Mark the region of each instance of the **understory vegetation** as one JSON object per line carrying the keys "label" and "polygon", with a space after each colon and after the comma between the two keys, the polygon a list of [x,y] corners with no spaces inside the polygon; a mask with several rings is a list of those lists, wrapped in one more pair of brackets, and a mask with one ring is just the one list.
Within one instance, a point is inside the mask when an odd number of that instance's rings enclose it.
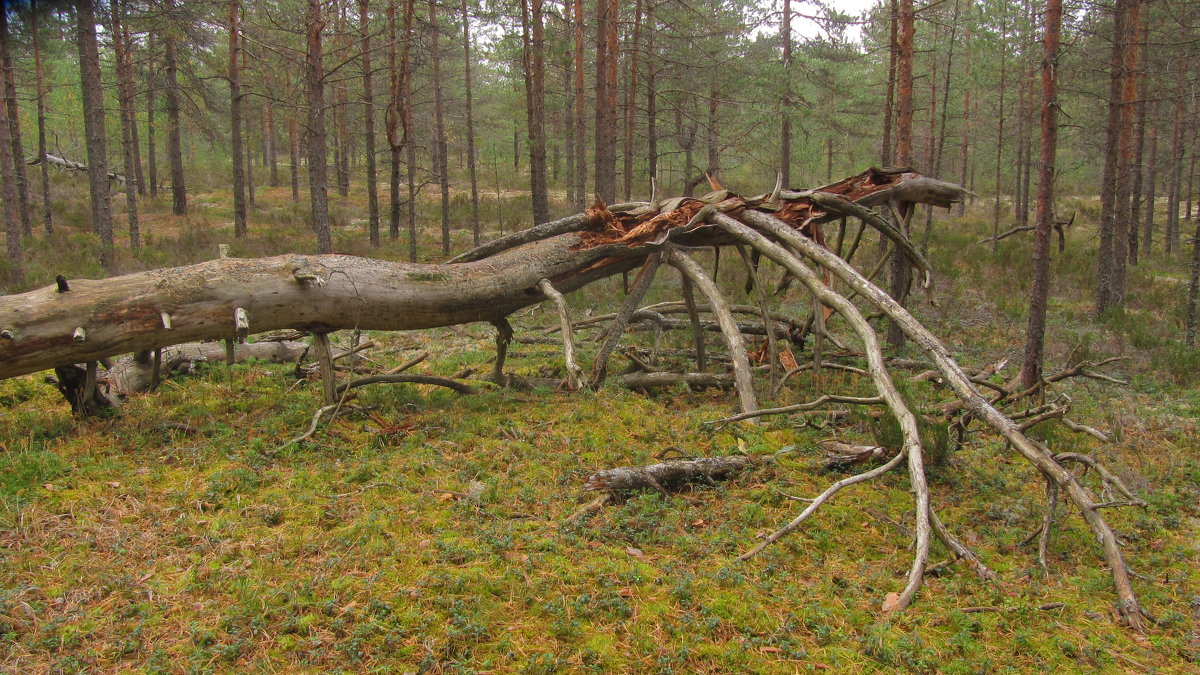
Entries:
{"label": "understory vegetation", "polygon": [[[931,472],[931,496],[943,519],[1001,578],[982,582],[960,562],[931,572],[913,608],[886,614],[880,604],[905,582],[913,507],[903,473],[847,489],[796,532],[746,563],[735,558],[791,518],[828,483],[820,441],[889,445],[896,435],[867,410],[767,417],[757,426],[704,424],[735,412],[733,393],[719,390],[585,391],[483,389],[473,397],[415,384],[358,388],[344,411],[305,442],[283,445],[306,429],[323,400],[320,381],[297,379],[293,365],[210,364],[127,401],[118,417],[78,419],[42,374],[0,381],[0,668],[17,672],[670,672],[1065,671],[1190,672],[1200,666],[1198,533],[1200,526],[1200,353],[1182,348],[1186,268],[1157,248],[1131,269],[1126,307],[1097,319],[1091,312],[1095,204],[1081,198],[1065,251],[1053,259],[1046,373],[1086,360],[1125,356],[1105,369],[1128,385],[1076,378],[1054,386],[1073,400],[1071,418],[1109,434],[1106,444],[1050,421],[1031,429],[1057,451],[1089,452],[1118,473],[1148,505],[1104,512],[1123,542],[1141,602],[1158,622],[1142,635],[1115,622],[1111,581],[1087,526],[1061,506],[1045,577],[1037,567],[1037,542],[1022,543],[1042,524],[1042,478],[992,434],[974,431],[957,451],[936,420],[925,420],[926,443],[950,456]],[[1029,295],[1027,241],[1017,234],[990,251],[990,204],[982,201],[959,219],[938,213],[929,256],[936,274],[935,304],[913,298],[913,310],[971,372],[1009,358],[994,382],[1008,381],[1019,366]],[[263,189],[246,238],[234,240],[227,191],[196,195],[193,216],[171,217],[169,199],[143,205],[144,248],[117,259],[124,272],[214,258],[222,242],[235,257],[310,251],[311,231],[285,189]],[[584,479],[598,469],[736,452],[764,458],[760,468],[715,485],[700,485],[672,496],[638,494],[567,523],[587,500]],[[391,368],[426,350],[433,355],[413,371],[448,376],[489,371],[495,329],[483,324],[403,333],[371,333],[367,358]],[[51,237],[30,242],[27,271],[31,284],[50,284],[56,275],[103,277],[81,204]],[[556,317],[549,303],[513,316],[516,339],[506,370],[528,379],[563,376]],[[361,201],[334,201],[335,250],[394,260],[408,256],[404,239],[367,251]],[[823,392],[870,395],[870,380],[832,370],[819,380],[800,373],[763,406],[804,402]],[[617,277],[566,296],[575,320],[616,310],[624,296]],[[955,398],[930,382],[896,380],[917,409]],[[684,368],[690,334],[666,331],[657,358]],[[485,222],[528,210],[527,195],[483,202]],[[719,277],[732,298],[742,298],[743,271],[726,252]],[[677,277],[661,273],[645,302],[678,299]],[[651,359],[653,332],[633,330],[624,342]],[[803,316],[810,300],[794,290],[782,298],[782,311]],[[590,365],[596,333],[579,330],[581,361]],[[434,228],[422,232],[422,260],[436,259]],[[862,366],[854,354],[827,351],[826,360]],[[419,208],[434,223],[432,197]],[[873,238],[862,268],[878,256]],[[932,563],[950,557],[935,543]]]}

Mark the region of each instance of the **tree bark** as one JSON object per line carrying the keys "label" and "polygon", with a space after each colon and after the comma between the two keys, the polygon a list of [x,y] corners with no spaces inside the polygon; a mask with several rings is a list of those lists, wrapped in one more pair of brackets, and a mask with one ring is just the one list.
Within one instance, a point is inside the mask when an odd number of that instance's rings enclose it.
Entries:
{"label": "tree bark", "polygon": [[[7,105],[0,105],[0,184],[0,197],[3,197],[3,213],[5,222],[6,248],[10,269],[9,280],[14,288],[24,283],[24,275],[23,254],[21,246],[22,228],[18,211],[17,183],[15,165],[17,159],[13,157],[10,139],[9,109]],[[5,12],[0,11],[0,50],[8,51],[8,35]],[[0,85],[7,99],[7,84],[0,79]],[[81,38],[81,52],[83,43]]]}
{"label": "tree bark", "polygon": [[142,160],[140,133],[137,121],[137,77],[134,65],[134,49],[135,45],[130,27],[130,14],[128,1],[125,6],[122,36],[124,47],[124,58],[125,78],[128,100],[126,108],[131,139],[133,168],[132,173],[134,177],[138,197],[145,197],[147,192]]}
{"label": "tree bark", "polygon": [[113,228],[109,201],[110,191],[107,165],[103,94],[95,26],[96,20],[94,0],[76,0],[78,42],[80,59],[82,99],[87,145],[88,167],[93,231],[99,235],[101,240],[101,262],[110,273],[116,269],[113,241]]}
{"label": "tree bark", "polygon": [[658,162],[659,158],[657,120],[658,115],[656,82],[657,72],[655,38],[658,31],[654,13],[656,0],[648,0],[646,23],[648,28],[647,42],[646,77],[647,159],[648,175],[654,187],[660,185],[658,173]]}
{"label": "tree bark", "polygon": [[1022,387],[1027,390],[1041,381],[1046,314],[1049,289],[1050,236],[1054,218],[1053,197],[1057,139],[1057,72],[1062,15],[1061,0],[1047,0],[1044,23],[1040,128],[1041,143],[1040,147],[1033,260],[1033,280],[1023,366],[1021,373]]}
{"label": "tree bark", "polygon": [[300,158],[299,154],[298,123],[294,115],[290,115],[288,120],[289,159],[290,169],[290,179],[292,199],[293,202],[299,202],[299,168]]}
{"label": "tree bark", "polygon": [[[898,94],[897,137],[897,164],[903,167],[911,167],[913,160],[912,151],[913,101],[913,69],[915,16],[913,0],[900,0],[898,22],[897,85]],[[890,276],[892,297],[903,305],[910,281],[909,263],[904,256],[894,255],[891,262]],[[905,334],[896,321],[889,320],[887,340],[889,346],[895,353],[902,349],[905,341]],[[897,227],[905,228],[910,212],[905,212],[905,223],[896,223]]]}
{"label": "tree bark", "polygon": [[1179,206],[1180,202],[1184,151],[1183,131],[1185,98],[1183,85],[1186,71],[1186,60],[1179,58],[1176,81],[1171,141],[1171,155],[1167,190],[1168,194],[1167,215],[1164,237],[1164,250],[1169,255],[1179,248]]}
{"label": "tree bark", "polygon": [[462,9],[464,60],[464,73],[467,145],[467,162],[471,191],[471,226],[474,247],[481,243],[481,227],[479,211],[479,197],[477,171],[477,157],[475,137],[472,70],[471,65],[473,54],[470,27],[470,16],[466,0],[462,1]]}
{"label": "tree bark", "polygon": [[157,104],[157,81],[155,66],[155,49],[154,45],[157,33],[151,30],[148,38],[147,59],[148,61],[145,74],[145,83],[147,94],[147,168],[149,180],[149,192],[152,198],[158,196],[158,180],[155,115]]}
{"label": "tree bark", "polygon": [[369,240],[371,246],[377,247],[381,244],[379,214],[376,158],[375,117],[372,82],[369,12],[369,0],[358,0],[363,96],[363,135],[366,160],[366,182],[368,201],[368,218]]}
{"label": "tree bark", "polygon": [[439,32],[437,13],[437,0],[429,0],[428,9],[430,43],[435,115],[434,170],[440,187],[441,209],[442,254],[447,257],[451,252],[451,233],[449,211],[449,188],[447,140],[444,119],[444,106],[440,64]]}
{"label": "tree bark", "polygon": [[1128,0],[1116,0],[1113,10],[1112,46],[1109,73],[1109,92],[1104,165],[1101,188],[1101,210],[1096,297],[1096,313],[1100,314],[1112,307],[1122,305],[1117,292],[1117,255],[1123,264],[1125,251],[1119,248],[1119,229],[1127,215],[1127,193],[1122,200],[1125,185],[1122,174],[1122,142],[1124,79],[1123,73]]}
{"label": "tree bark", "polygon": [[46,94],[43,62],[41,48],[42,39],[38,21],[40,12],[35,10],[30,12],[30,27],[35,64],[37,125],[38,129],[38,155],[41,166],[42,214],[45,233],[50,235],[53,231],[53,212],[50,191],[49,164],[46,160],[47,150],[45,98]]}
{"label": "tree bark", "polygon": [[269,167],[270,175],[270,187],[279,187],[279,177],[277,155],[277,135],[274,114],[274,108],[269,99],[264,101],[263,141],[265,161]]}
{"label": "tree bark", "polygon": [[[791,187],[791,165],[792,161],[791,132],[792,83],[791,78],[792,63],[791,0],[783,0],[783,8],[780,27],[782,47],[783,89],[780,114],[780,169],[782,185],[786,187]],[[885,112],[885,120],[884,145],[890,145],[890,100]],[[888,166],[886,151],[881,166]],[[891,82],[889,70],[889,87]]]}
{"label": "tree bark", "polygon": [[618,5],[617,0],[597,0],[596,108],[595,151],[595,191],[597,196],[606,203],[614,201],[616,194],[616,165],[617,57]]}
{"label": "tree bark", "polygon": [[1121,40],[1122,45],[1120,117],[1118,132],[1118,159],[1114,208],[1114,224],[1111,272],[1111,306],[1124,307],[1127,290],[1127,270],[1131,244],[1131,234],[1135,229],[1131,208],[1134,154],[1134,122],[1138,95],[1137,82],[1138,27],[1140,19],[1141,0],[1125,0],[1126,12]]}
{"label": "tree bark", "polygon": [[233,208],[235,237],[241,238],[247,235],[247,220],[246,189],[243,165],[242,104],[240,69],[240,43],[239,30],[240,0],[228,0],[229,40],[228,71],[230,91],[230,148],[232,171]]}
{"label": "tree bark", "polygon": [[401,96],[401,115],[406,156],[407,205],[406,211],[409,255],[410,262],[417,262],[417,250],[415,216],[417,189],[415,182],[416,170],[415,141],[413,137],[413,107],[411,103],[412,85],[411,48],[414,35],[413,30],[415,15],[415,0],[404,0],[404,15],[403,19],[405,39],[403,43],[400,75],[402,79]]}
{"label": "tree bark", "polygon": [[0,63],[3,67],[4,84],[6,93],[5,98],[8,110],[9,134],[14,165],[14,177],[16,182],[18,213],[22,233],[28,235],[32,233],[28,179],[25,166],[25,156],[20,127],[20,117],[14,71],[14,66],[7,15],[0,23],[0,29],[4,34],[0,39]]}
{"label": "tree bark", "polygon": [[993,206],[993,229],[992,250],[993,254],[997,252],[1001,207],[1002,185],[1001,166],[1004,144],[1006,77],[1007,54],[1008,50],[1007,41],[1007,1],[1001,3],[1000,32],[999,38],[1000,46],[1000,69],[997,122],[994,181],[995,196]]}
{"label": "tree bark", "polygon": [[893,148],[892,137],[894,105],[897,65],[897,56],[899,51],[898,38],[898,0],[890,0],[889,9],[889,59],[887,89],[884,110],[882,147],[881,148],[881,166],[886,167],[891,166],[893,161]]}
{"label": "tree bark", "polygon": [[136,127],[134,111],[134,87],[132,69],[128,54],[130,46],[125,39],[126,32],[123,20],[124,4],[118,0],[110,0],[110,12],[116,69],[119,113],[119,119],[121,127],[127,213],[131,251],[137,251],[140,246],[140,237],[138,215],[138,182],[136,176],[138,169],[133,140]]}
{"label": "tree bark", "polygon": [[318,253],[332,253],[332,245],[328,206],[328,175],[325,121],[324,78],[322,35],[325,26],[321,0],[308,0],[306,19],[307,31],[306,84],[308,100],[308,121],[307,138],[309,185],[312,225],[316,236]]}
{"label": "tree bark", "polygon": [[639,53],[641,45],[641,30],[643,7],[643,0],[635,0],[635,11],[633,29],[632,46],[628,53],[629,70],[624,107],[625,123],[625,130],[623,160],[623,194],[626,201],[630,200],[633,187],[634,134],[636,115],[636,103],[639,72]]}
{"label": "tree bark", "polygon": [[180,96],[177,78],[178,60],[178,49],[176,36],[169,33],[165,39],[166,70],[166,93],[168,124],[168,152],[172,184],[172,212],[176,215],[184,215],[187,210],[187,202],[185,178],[182,157],[180,115]]}
{"label": "tree bark", "polygon": [[[1132,157],[1130,167],[1130,205],[1128,217],[1128,264],[1133,265],[1138,264],[1139,252],[1139,228],[1145,176],[1145,165],[1146,100],[1149,94],[1145,76],[1147,58],[1148,24],[1140,18],[1139,13],[1133,13],[1130,33],[1132,41],[1132,70],[1127,75],[1134,91],[1130,114],[1132,130]],[[1139,96],[1137,91],[1140,82],[1143,88]]]}
{"label": "tree bark", "polygon": [[542,18],[542,0],[521,0],[524,79],[526,95],[527,142],[530,160],[530,182],[534,223],[549,222],[549,212],[546,175],[545,111],[544,106],[545,89],[544,84],[544,28]]}
{"label": "tree bark", "polygon": [[[1149,127],[1147,141],[1149,156],[1145,172],[1146,174],[1145,189],[1146,197],[1144,210],[1143,229],[1141,240],[1141,249],[1147,256],[1151,252],[1153,240],[1154,220],[1157,195],[1158,169],[1157,163],[1158,147],[1157,124],[1153,124]],[[1157,119],[1158,105],[1156,100],[1150,116],[1153,121]]]}
{"label": "tree bark", "polygon": [[574,149],[575,155],[575,193],[576,197],[575,208],[582,211],[586,204],[586,149],[585,82],[584,25],[583,0],[574,0],[574,20],[573,24],[574,34],[574,50],[573,54],[575,133],[576,144]]}

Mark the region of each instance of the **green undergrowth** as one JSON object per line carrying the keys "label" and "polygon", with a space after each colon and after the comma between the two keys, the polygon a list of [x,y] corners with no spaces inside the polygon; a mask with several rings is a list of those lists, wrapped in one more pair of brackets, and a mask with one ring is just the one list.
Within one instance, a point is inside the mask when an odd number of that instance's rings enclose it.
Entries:
{"label": "green undergrowth", "polygon": [[[923,417],[934,504],[944,520],[1001,578],[982,582],[961,564],[931,574],[911,610],[884,613],[884,597],[902,589],[911,558],[912,497],[904,474],[894,473],[841,494],[795,533],[746,563],[735,558],[805,508],[795,497],[812,497],[841,475],[822,474],[822,440],[895,446],[899,433],[890,418],[859,409],[840,422],[828,414],[766,418],[758,425],[705,425],[734,411],[730,392],[679,387],[651,393],[497,389],[484,383],[475,397],[417,384],[361,388],[335,419],[302,443],[282,445],[304,431],[321,403],[319,382],[296,380],[290,365],[211,365],[127,401],[118,417],[79,421],[40,374],[0,382],[0,670],[15,672],[658,672],[662,673],[925,672],[1193,672],[1200,664],[1192,602],[1200,579],[1196,547],[1200,496],[1198,357],[1179,344],[1173,262],[1154,259],[1130,278],[1139,290],[1124,313],[1094,319],[1088,311],[1086,232],[1075,230],[1057,270],[1047,370],[1073,360],[1129,356],[1108,368],[1130,386],[1078,379],[1057,389],[1073,398],[1072,417],[1112,434],[1108,445],[1048,423],[1030,432],[1058,451],[1088,452],[1105,459],[1147,502],[1147,507],[1104,512],[1125,543],[1137,592],[1158,623],[1139,636],[1113,621],[1111,580],[1087,527],[1063,508],[1051,547],[1049,578],[1036,569],[1036,546],[1021,543],[1042,519],[1043,485],[1031,468],[993,436],[975,430],[958,450],[944,421]],[[1010,357],[996,383],[1014,375],[1020,353],[1028,264],[1015,241],[1005,240],[995,258],[979,241],[991,224],[971,215],[939,226],[931,254],[938,275],[935,305],[914,299],[916,312],[972,371]],[[637,494],[565,524],[588,500],[584,480],[595,470],[672,458],[736,454],[758,457],[756,469],[717,485],[699,485],[673,496]],[[491,327],[474,325],[400,334],[372,333],[372,358],[389,368],[426,349],[435,355],[413,371],[444,375],[488,372],[494,351]],[[803,402],[820,390],[869,396],[870,383],[853,374],[833,371],[819,383],[802,373],[764,406]],[[507,369],[529,379],[562,376],[560,347],[514,343]],[[234,247],[236,255],[276,254],[307,233],[283,203],[274,229]],[[575,317],[611,311],[622,300],[619,278],[598,283],[568,297]],[[154,239],[138,259],[165,265],[229,240],[199,229],[178,252]],[[922,410],[953,398],[949,392],[896,371],[902,396]],[[558,324],[551,310],[542,307],[517,317],[518,338]],[[688,336],[669,332],[662,340],[662,367],[694,367],[672,351],[687,346]],[[677,299],[675,274],[663,272],[648,301]],[[744,273],[725,255],[720,278],[727,288],[740,288]],[[589,364],[597,345],[593,329],[579,331],[581,359]],[[808,302],[794,292],[782,299],[784,310],[802,314]],[[627,341],[649,349],[653,334],[640,330]],[[835,351],[826,358],[862,365],[861,359]],[[403,239],[386,250],[401,258]],[[935,543],[934,562],[949,555]]]}

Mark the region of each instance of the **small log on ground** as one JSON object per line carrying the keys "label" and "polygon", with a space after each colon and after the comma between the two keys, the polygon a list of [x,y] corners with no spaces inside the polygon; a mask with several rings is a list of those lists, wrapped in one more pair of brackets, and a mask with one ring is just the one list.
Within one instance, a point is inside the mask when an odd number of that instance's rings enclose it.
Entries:
{"label": "small log on ground", "polygon": [[[119,358],[103,377],[112,391],[122,396],[148,391],[151,387],[153,368],[152,361],[134,354]],[[198,363],[223,361],[225,357],[225,346],[219,342],[204,343],[187,343],[164,348],[161,357],[161,373],[165,376],[172,373],[192,371]],[[235,364],[252,359],[257,359],[273,363],[290,363],[298,361],[309,348],[305,343],[289,341],[274,342],[234,343],[233,355]]]}
{"label": "small log on ground", "polygon": [[711,484],[718,480],[724,480],[759,463],[755,458],[743,455],[722,456],[683,460],[672,460],[645,466],[628,466],[599,471],[588,477],[584,488],[590,491],[625,492],[640,490],[655,490],[665,495],[688,484],[697,482]]}
{"label": "small log on ground", "polygon": [[658,372],[640,372],[628,373],[616,378],[616,383],[622,387],[635,390],[668,387],[683,384],[696,387],[716,387],[725,389],[732,388],[735,384],[733,375],[725,373],[677,373],[660,371]]}

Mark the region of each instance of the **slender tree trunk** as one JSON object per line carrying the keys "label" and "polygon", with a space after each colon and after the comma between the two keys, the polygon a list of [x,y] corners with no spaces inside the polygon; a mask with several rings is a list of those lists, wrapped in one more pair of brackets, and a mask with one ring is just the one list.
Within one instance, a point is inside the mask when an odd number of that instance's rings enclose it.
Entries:
{"label": "slender tree trunk", "polygon": [[1197,159],[1200,154],[1197,150],[1197,141],[1200,140],[1200,127],[1195,120],[1195,116],[1197,112],[1194,105],[1191,115],[1191,124],[1192,138],[1187,183],[1185,217],[1190,221],[1193,217],[1194,190],[1196,174]]}
{"label": "slender tree trunk", "polygon": [[307,30],[306,81],[308,100],[308,122],[307,137],[309,184],[312,223],[320,253],[332,253],[332,245],[328,206],[328,185],[324,90],[324,74],[322,34],[326,24],[321,12],[322,0],[308,0],[306,19]]}
{"label": "slender tree trunk", "polygon": [[1001,166],[1004,142],[1006,78],[1007,44],[1007,0],[1003,0],[1001,4],[1000,31],[1000,71],[998,101],[996,146],[995,157],[995,198],[993,206],[993,236],[991,241],[992,253],[996,252],[998,247],[1002,189]]}
{"label": "slender tree trunk", "polygon": [[240,0],[228,0],[229,41],[228,70],[230,92],[230,125],[234,228],[236,237],[241,238],[247,235],[247,223],[246,188],[243,167],[242,108],[239,47],[241,41],[239,35]]}
{"label": "slender tree trunk", "polygon": [[[960,179],[958,184],[966,186],[968,179],[968,164],[970,140],[972,134],[971,113],[971,91],[970,87],[971,75],[971,29],[967,28],[965,37],[964,60],[963,92],[962,99],[962,116],[960,132],[961,140],[959,159]],[[960,218],[965,215],[967,200],[962,198],[957,205],[957,213]]]}
{"label": "slender tree trunk", "polygon": [[1120,39],[1122,61],[1119,68],[1121,83],[1118,135],[1118,159],[1116,181],[1116,191],[1113,207],[1113,243],[1112,248],[1110,306],[1123,307],[1126,295],[1127,267],[1130,245],[1130,233],[1133,229],[1130,205],[1133,157],[1133,126],[1137,89],[1136,73],[1137,61],[1137,28],[1140,11],[1140,0],[1124,0],[1126,14]]}
{"label": "slender tree trunk", "polygon": [[400,75],[402,82],[400,94],[401,98],[401,115],[406,156],[407,207],[406,215],[409,240],[409,260],[416,263],[417,257],[417,250],[415,216],[417,189],[416,182],[416,160],[415,143],[413,137],[413,124],[411,99],[412,89],[411,50],[414,35],[413,31],[415,16],[415,0],[404,0],[403,30],[405,36],[402,49]]}
{"label": "slender tree trunk", "polygon": [[[1134,23],[1130,27],[1133,69],[1127,75],[1135,92],[1131,110],[1132,128],[1132,159],[1130,167],[1131,194],[1128,221],[1128,262],[1132,265],[1138,264],[1139,250],[1139,228],[1145,171],[1144,162],[1146,119],[1146,100],[1148,92],[1144,74],[1147,60],[1145,45],[1148,39],[1147,23],[1141,20],[1138,14],[1134,13],[1131,17]],[[1140,96],[1136,90],[1140,79],[1144,86]]]}
{"label": "slender tree trunk", "polygon": [[[10,37],[6,33],[3,37],[3,52],[0,57],[3,68],[4,84],[7,92],[6,103],[8,109],[9,135],[14,166],[14,175],[16,183],[18,214],[22,233],[29,236],[32,232],[29,190],[25,162],[25,156],[20,127],[20,117],[15,80],[13,56],[10,47]],[[0,29],[7,33],[8,29],[7,17],[0,24]]]}
{"label": "slender tree trunk", "polygon": [[897,69],[897,57],[899,52],[898,33],[898,0],[890,0],[889,38],[889,62],[886,100],[884,110],[883,135],[881,153],[881,166],[886,167],[892,165],[894,156],[892,136],[893,124],[893,114],[895,106],[895,92]]}
{"label": "slender tree trunk", "polygon": [[[0,195],[3,199],[3,213],[5,222],[6,248],[9,264],[9,279],[14,287],[24,283],[24,275],[23,254],[21,244],[22,228],[18,211],[17,180],[15,169],[17,158],[13,157],[10,137],[9,109],[7,105],[0,105],[0,189]],[[9,46],[9,39],[6,12],[0,10],[0,53],[7,53]],[[83,19],[80,18],[80,51],[84,50],[83,31]],[[8,95],[6,80],[0,80],[0,87],[6,99]],[[110,229],[109,255],[111,256],[111,227]],[[94,26],[92,26],[93,43],[94,47]]]}
{"label": "slender tree trunk", "polygon": [[626,201],[631,199],[633,180],[633,153],[638,77],[638,59],[640,48],[641,28],[643,8],[643,0],[635,0],[635,15],[633,28],[632,47],[629,51],[629,72],[625,100],[625,130],[623,164],[623,194]]}
{"label": "slender tree trunk", "polygon": [[1200,295],[1200,224],[1196,225],[1192,241],[1192,249],[1193,253],[1190,268],[1189,288],[1186,312],[1186,321],[1185,344],[1189,347],[1195,347],[1197,335],[1197,306]]}
{"label": "slender tree trunk", "polygon": [[264,143],[264,148],[270,172],[270,186],[274,188],[279,187],[279,179],[277,149],[277,136],[273,106],[267,99],[264,103],[264,114],[265,120],[263,129]]}
{"label": "slender tree trunk", "polygon": [[467,146],[467,164],[471,189],[471,220],[473,243],[477,247],[481,242],[481,227],[479,211],[479,198],[477,168],[477,156],[475,140],[472,68],[473,50],[470,29],[470,16],[466,0],[462,0],[464,64]]}
{"label": "slender tree trunk", "polygon": [[156,33],[152,31],[149,36],[147,54],[148,62],[146,68],[147,110],[147,168],[149,180],[149,192],[152,198],[157,198],[159,183],[158,178],[155,115],[157,104],[157,75],[155,55],[155,49]]}
{"label": "slender tree trunk", "polygon": [[[949,107],[949,99],[957,40],[961,5],[960,0],[955,0],[952,16],[950,37],[948,41],[941,101],[940,120],[936,129],[933,120],[933,110],[931,106],[931,138],[937,138],[931,165],[932,175],[941,175],[944,148],[947,129]],[[921,251],[927,255],[931,238],[933,206],[927,208],[927,217]]]}
{"label": "slender tree trunk", "polygon": [[521,0],[524,79],[526,95],[527,142],[530,160],[530,181],[534,223],[549,222],[549,213],[546,176],[546,157],[544,111],[544,30],[542,21],[541,0]]}
{"label": "slender tree trunk", "polygon": [[710,90],[708,101],[707,148],[707,163],[706,174],[714,178],[718,175],[720,167],[720,141],[719,114],[719,93],[715,87]]}
{"label": "slender tree trunk", "polygon": [[[912,0],[900,0],[898,20],[897,87],[898,94],[897,145],[897,164],[904,167],[912,166],[913,86],[913,67],[915,14]],[[891,292],[894,299],[903,305],[910,281],[910,270],[908,262],[903,255],[893,255],[891,265]],[[889,321],[888,334],[888,344],[893,351],[899,351],[904,345],[905,337],[900,325],[894,321]],[[905,227],[909,213],[905,214],[906,223],[896,223],[898,227]]]}
{"label": "slender tree trunk", "polygon": [[86,136],[93,231],[99,235],[101,240],[101,262],[110,273],[116,271],[112,221],[109,200],[110,192],[107,161],[103,95],[96,32],[95,0],[77,0],[76,6],[83,109]]}
{"label": "slender tree trunk", "polygon": [[298,122],[294,116],[289,116],[288,121],[289,154],[290,174],[290,179],[292,198],[292,202],[299,202],[300,198],[299,193],[299,166],[300,162],[298,132]]}
{"label": "slender tree trunk", "polygon": [[[791,186],[791,165],[792,161],[791,130],[792,84],[791,80],[792,58],[792,44],[791,23],[792,19],[791,0],[783,0],[783,9],[780,27],[782,46],[783,88],[780,116],[780,168],[782,184],[786,187]],[[890,143],[890,139],[886,138],[890,133],[890,109],[885,112],[885,145]]]}
{"label": "slender tree trunk", "polygon": [[659,158],[657,124],[657,100],[656,79],[657,71],[655,41],[655,37],[657,33],[654,11],[656,7],[655,0],[647,0],[647,16],[646,21],[647,29],[646,89],[647,145],[648,175],[658,185],[658,162]]}
{"label": "slender tree trunk", "polygon": [[172,184],[172,212],[176,215],[184,215],[187,210],[186,188],[182,156],[180,116],[180,98],[177,78],[178,58],[177,40],[172,34],[165,38],[166,70],[166,92],[168,127],[168,151]]}
{"label": "slender tree trunk", "polygon": [[348,99],[345,85],[339,85],[335,87],[336,103],[333,112],[336,127],[335,140],[335,159],[337,182],[337,189],[340,196],[345,197],[349,196],[350,180],[350,168],[351,140],[348,123]]}
{"label": "slender tree trunk", "polygon": [[1039,159],[1034,249],[1033,254],[1033,280],[1023,366],[1021,373],[1023,389],[1028,389],[1041,381],[1049,283],[1050,239],[1054,216],[1053,201],[1057,138],[1057,71],[1062,13],[1061,0],[1047,0],[1044,27],[1040,129],[1041,141]]}
{"label": "slender tree trunk", "polygon": [[[1158,148],[1157,125],[1149,126],[1147,143],[1149,151],[1149,156],[1146,169],[1145,194],[1146,192],[1141,249],[1146,256],[1151,253],[1153,238],[1153,228],[1157,193],[1157,162]],[[1156,100],[1150,116],[1152,120],[1157,119],[1158,104]]]}
{"label": "slender tree trunk", "polygon": [[125,114],[128,118],[132,149],[133,173],[135,180],[136,189],[138,197],[144,197],[147,193],[143,168],[140,144],[140,135],[137,119],[137,93],[136,72],[133,61],[134,43],[131,34],[128,17],[128,2],[125,3],[126,13],[122,28],[122,39],[124,47],[123,62],[127,95],[127,101]]}
{"label": "slender tree trunk", "polygon": [[612,203],[616,194],[616,105],[618,5],[617,0],[597,0],[596,106],[595,153],[595,192],[605,203]]}
{"label": "slender tree trunk", "polygon": [[134,94],[131,68],[127,62],[127,51],[129,47],[124,40],[125,31],[122,23],[123,5],[119,0],[110,0],[111,30],[116,67],[119,119],[121,128],[127,212],[131,250],[136,251],[140,248],[140,234],[139,230],[136,169],[136,162],[133,149],[133,131],[135,127],[133,106]]}
{"label": "slender tree trunk", "polygon": [[428,9],[430,43],[435,111],[435,119],[434,170],[437,175],[441,194],[441,214],[442,254],[448,256],[451,252],[451,233],[449,213],[449,185],[447,153],[447,140],[444,119],[444,106],[440,64],[439,31],[436,0],[429,0]]}
{"label": "slender tree trunk", "polygon": [[[243,128],[245,132],[245,141],[243,145],[243,152],[246,192],[246,201],[248,209],[254,209],[256,201],[255,184],[253,169],[253,160],[254,156],[253,145],[250,131],[253,127],[252,116],[252,108],[246,110],[247,121]],[[243,58],[242,67],[248,70],[248,62]],[[247,53],[243,42],[243,57]]]}
{"label": "slender tree trunk", "polygon": [[1180,57],[1176,78],[1175,99],[1171,141],[1171,159],[1167,190],[1168,194],[1168,202],[1166,228],[1164,239],[1165,252],[1169,255],[1179,249],[1179,207],[1182,195],[1181,191],[1184,153],[1184,128],[1185,110],[1184,83],[1186,75],[1186,60]]}
{"label": "slender tree trunk", "polygon": [[38,128],[38,154],[41,172],[43,226],[46,234],[53,233],[53,213],[50,188],[50,167],[46,159],[47,151],[45,99],[46,95],[43,61],[41,51],[41,34],[38,21],[40,12],[35,6],[35,11],[30,12],[30,25],[35,63],[37,124]]}
{"label": "slender tree trunk", "polygon": [[371,245],[377,247],[381,244],[378,197],[375,132],[374,120],[375,116],[372,83],[369,13],[369,0],[358,0],[360,39],[363,88],[363,135],[366,159],[366,177],[368,201],[369,239]]}
{"label": "slender tree trunk", "polygon": [[[575,191],[575,158],[576,137],[574,101],[573,93],[574,69],[573,53],[568,55],[564,62],[562,87],[564,92],[563,99],[563,105],[565,124],[565,180],[567,200],[568,205],[574,207],[578,201]],[[562,39],[565,44],[571,44],[573,23],[571,19],[572,6],[572,0],[563,0],[563,34]]]}
{"label": "slender tree trunk", "polygon": [[401,207],[400,192],[400,167],[402,146],[398,133],[399,124],[400,86],[399,72],[397,68],[397,52],[396,48],[398,37],[396,15],[396,0],[388,0],[386,15],[388,40],[387,45],[388,75],[388,103],[385,109],[385,134],[387,138],[389,153],[389,237],[393,242],[399,238],[400,211]]}
{"label": "slender tree trunk", "polygon": [[1118,222],[1124,215],[1118,204],[1118,195],[1120,191],[1120,137],[1122,112],[1123,78],[1122,74],[1127,0],[1116,0],[1113,10],[1113,28],[1109,78],[1109,92],[1108,115],[1106,127],[1105,160],[1101,188],[1101,211],[1096,300],[1096,310],[1099,314],[1116,304],[1114,296],[1114,265]]}
{"label": "slender tree trunk", "polygon": [[586,204],[586,149],[585,82],[584,25],[583,0],[574,0],[574,54],[574,102],[576,145],[574,149],[576,175],[574,176],[576,201],[575,208],[582,211]]}

